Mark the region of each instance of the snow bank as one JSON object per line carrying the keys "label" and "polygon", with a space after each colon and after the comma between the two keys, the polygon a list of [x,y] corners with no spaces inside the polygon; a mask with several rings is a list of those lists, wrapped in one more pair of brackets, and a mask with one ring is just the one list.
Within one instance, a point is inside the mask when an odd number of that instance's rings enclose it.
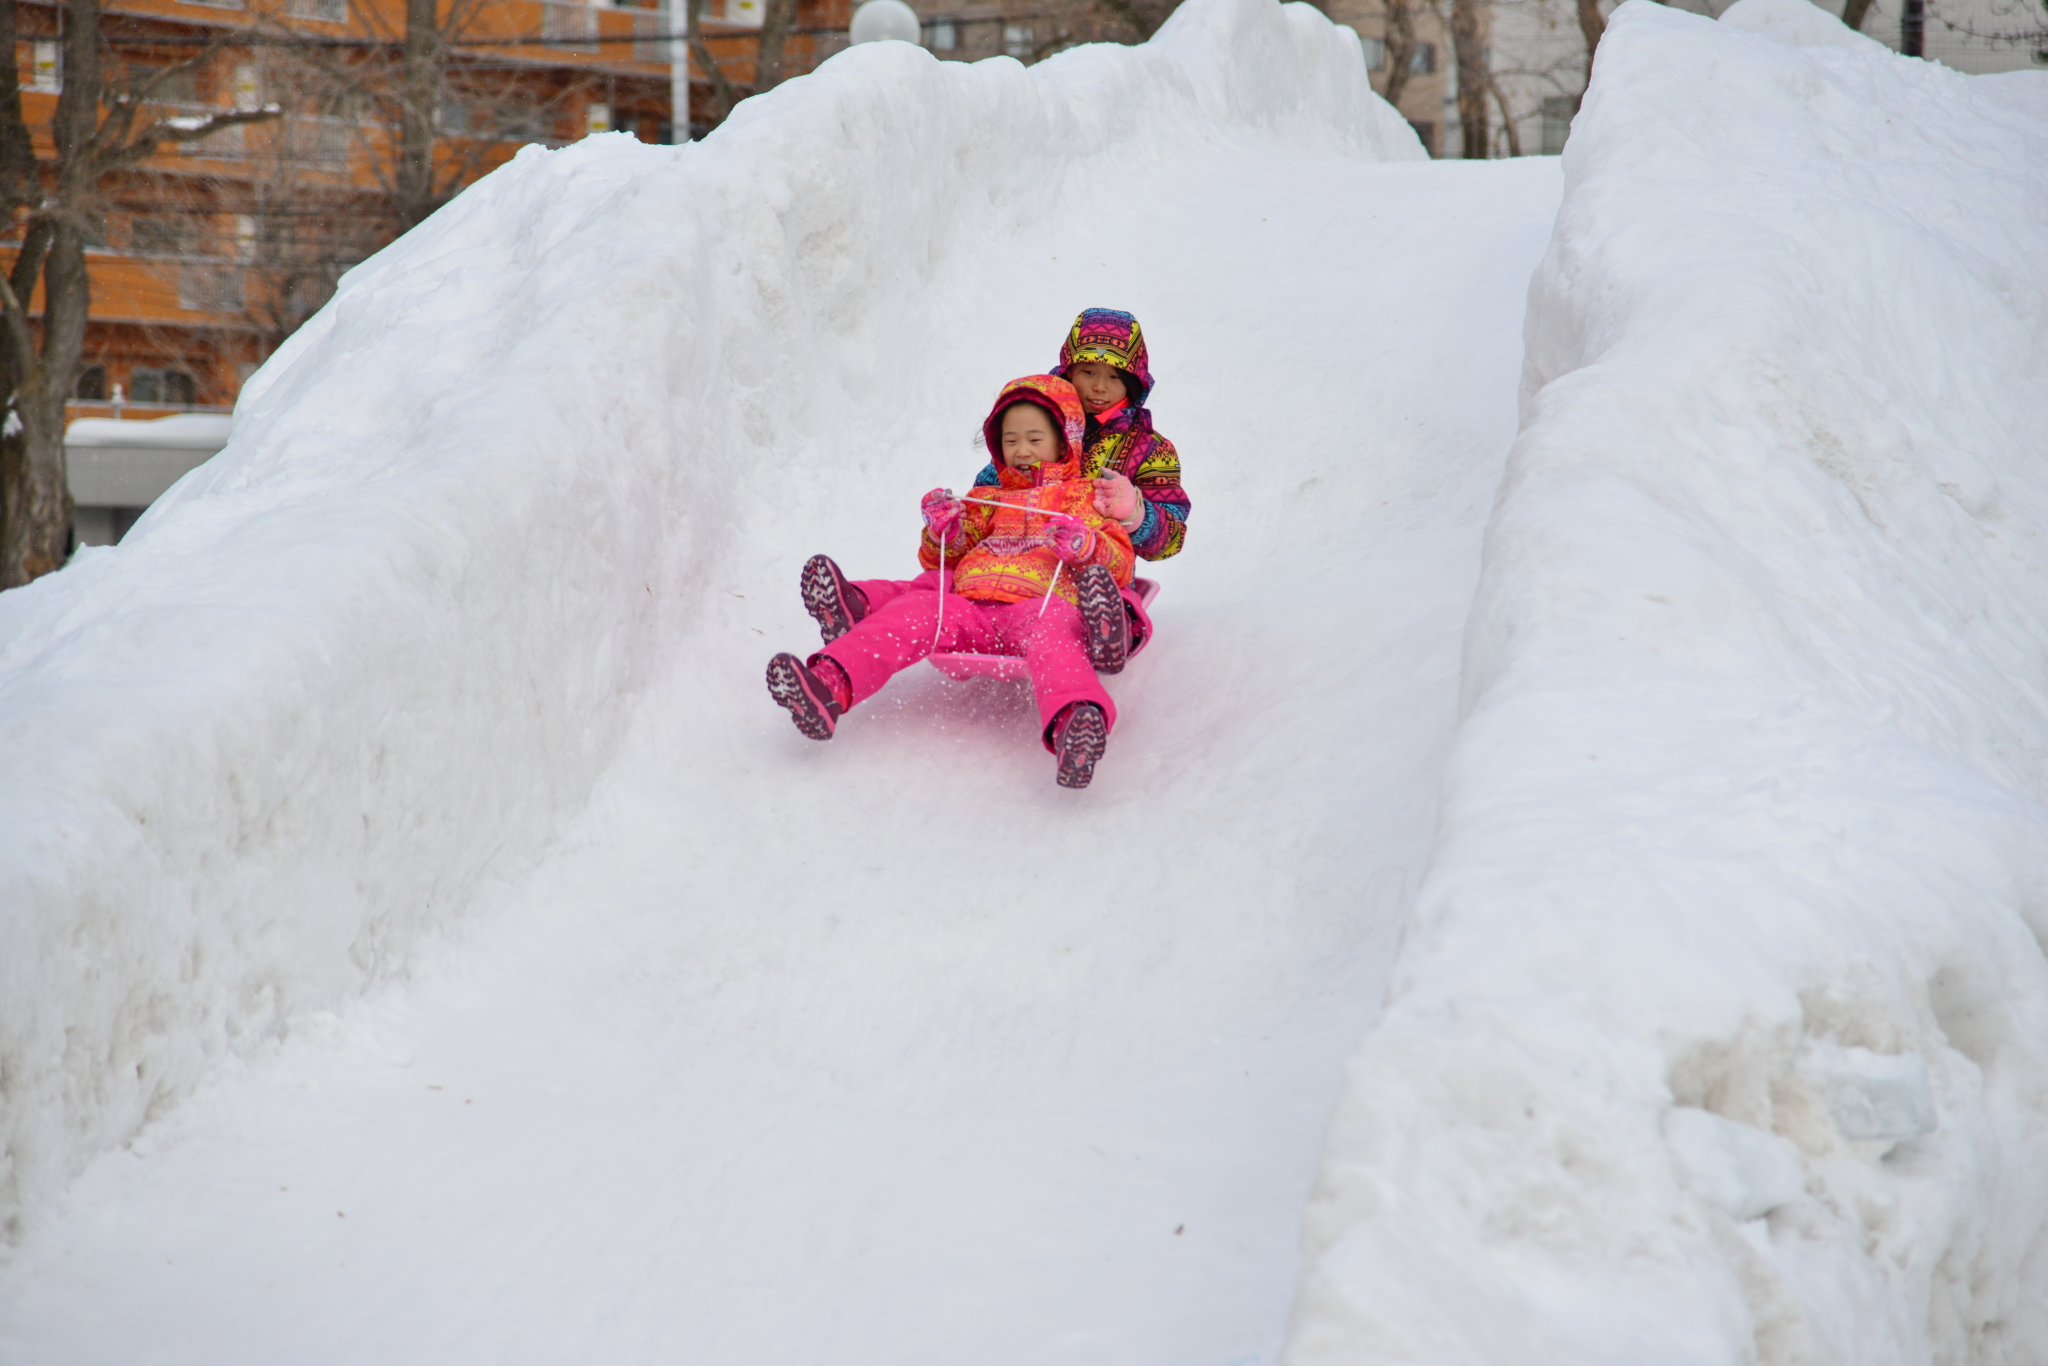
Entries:
{"label": "snow bank", "polygon": [[754,102],[703,144],[672,150],[604,136],[552,154],[531,149],[349,277],[335,299],[247,385],[227,450],[169,493],[118,549],[86,552],[65,572],[0,599],[0,1215],[18,1227],[23,1207],[189,1088],[208,1059],[264,1039],[402,967],[417,936],[459,914],[486,880],[515,873],[587,794],[678,624],[706,611],[707,573],[741,537],[773,537],[777,509],[821,497],[785,459],[812,432],[871,445],[914,395],[926,282],[938,268],[1047,213],[1064,178],[1106,178],[1120,160],[1193,144],[1271,140],[1367,159],[1420,159],[1413,134],[1368,88],[1358,40],[1303,5],[1195,0],[1145,49],[1080,49],[1028,71],[1010,60],[945,65],[904,44],[867,45]]}
{"label": "snow bank", "polygon": [[1798,0],[1743,0],[1719,23],[1636,2],[1616,14],[1567,155],[1565,208],[1531,292],[1521,431],[1489,530],[1483,584],[1466,634],[1465,719],[1448,774],[1436,855],[1411,922],[1384,1017],[1355,1057],[1308,1218],[1308,1264],[1289,1344],[1290,1362],[2037,1362],[2048,1357],[2048,863],[2048,464],[2048,76],[1963,77],[1846,35]]}

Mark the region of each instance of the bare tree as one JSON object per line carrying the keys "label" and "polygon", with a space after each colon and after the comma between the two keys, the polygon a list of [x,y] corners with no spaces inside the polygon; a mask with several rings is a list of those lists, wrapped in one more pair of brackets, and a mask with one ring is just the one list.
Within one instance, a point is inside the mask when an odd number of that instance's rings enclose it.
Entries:
{"label": "bare tree", "polygon": [[1843,23],[1853,30],[1860,32],[1864,22],[1872,6],[1873,0],[1845,0],[1842,16]]}
{"label": "bare tree", "polygon": [[759,42],[754,93],[762,93],[775,87],[783,79],[784,51],[797,8],[796,0],[766,0]]}
{"label": "bare tree", "polygon": [[[152,67],[120,62],[109,80],[99,0],[66,0],[61,10],[63,78],[50,130],[55,156],[48,164],[36,161],[15,75],[0,85],[0,178],[10,225],[22,241],[11,270],[0,282],[0,363],[17,431],[0,443],[0,588],[18,586],[61,566],[69,550],[71,514],[64,455],[65,405],[80,366],[91,300],[86,261],[87,244],[104,233],[107,179],[151,156],[166,142],[194,142],[228,127],[275,118],[275,108],[228,110],[197,116],[166,112],[159,96],[169,83],[212,58],[212,45],[183,63]],[[10,52],[18,36],[18,8],[4,2],[0,14]],[[43,292],[40,322],[29,313],[38,282]]]}
{"label": "bare tree", "polygon": [[1415,29],[1416,12],[1413,0],[1385,0],[1385,14],[1383,48],[1387,74],[1385,82],[1384,98],[1397,108],[1410,78],[1418,44]]}
{"label": "bare tree", "polygon": [[[1598,0],[1576,0],[1577,19],[1585,44],[1585,77],[1580,90],[1590,89],[1592,71],[1598,44],[1604,36],[1606,20],[1600,9]],[[1852,4],[1869,4],[1871,0],[1848,0]]]}
{"label": "bare tree", "polygon": [[1493,91],[1485,47],[1487,32],[1486,0],[1451,0],[1450,30],[1455,57],[1457,78],[1457,102],[1462,134],[1462,156],[1467,159],[1485,159],[1489,154],[1489,141],[1487,97]]}
{"label": "bare tree", "polygon": [[[711,89],[710,125],[715,126],[723,122],[744,95],[726,75],[721,64],[705,40],[702,31],[702,11],[706,0],[683,0],[686,22],[687,45],[690,55],[704,72]],[[671,118],[686,125],[690,120],[689,110],[675,112]]]}

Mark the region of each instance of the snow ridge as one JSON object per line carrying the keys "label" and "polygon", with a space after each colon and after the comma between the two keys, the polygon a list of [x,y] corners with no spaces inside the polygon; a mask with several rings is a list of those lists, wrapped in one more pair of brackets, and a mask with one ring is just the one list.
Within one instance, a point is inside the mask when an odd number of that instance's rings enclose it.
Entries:
{"label": "snow ridge", "polygon": [[522,155],[345,280],[335,299],[246,386],[231,445],[162,500],[128,539],[0,602],[0,1218],[11,1234],[37,1199],[190,1089],[209,1060],[256,1046],[402,968],[420,935],[457,919],[487,881],[517,876],[586,797],[678,625],[705,611],[706,569],[741,538],[773,535],[770,510],[806,493],[757,457],[840,411],[893,348],[923,345],[917,287],[937,265],[1046,212],[1048,181],[1105,172],[1105,157],[1197,142],[1272,139],[1389,160],[1422,158],[1412,132],[1369,91],[1357,38],[1303,5],[1194,0],[1144,49],[1079,49],[1028,71],[1006,58],[963,67],[896,43],[863,47],[746,106],[702,145],[660,149],[615,136]]}
{"label": "snow ridge", "polygon": [[1353,1061],[1308,1217],[1307,1264],[1287,1359],[1292,1362],[2034,1362],[2048,1356],[2048,959],[2048,562],[2048,480],[2039,462],[2048,401],[2048,76],[1966,77],[1859,42],[1798,0],[1742,0],[1719,24],[1640,2],[1617,12],[1565,160],[1565,207],[1530,296],[1521,430],[1489,528],[1483,581],[1466,634],[1463,726],[1447,774],[1438,841],[1383,1016]]}

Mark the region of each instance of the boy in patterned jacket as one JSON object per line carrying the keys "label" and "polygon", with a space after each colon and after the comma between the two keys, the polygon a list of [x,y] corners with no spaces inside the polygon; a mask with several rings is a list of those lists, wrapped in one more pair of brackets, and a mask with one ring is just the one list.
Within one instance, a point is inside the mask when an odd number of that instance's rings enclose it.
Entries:
{"label": "boy in patterned jacket", "polygon": [[[1178,454],[1172,443],[1153,428],[1150,412],[1143,405],[1153,386],[1147,345],[1136,317],[1120,310],[1087,309],[1075,320],[1052,373],[1073,382],[1085,412],[1083,477],[1096,481],[1096,509],[1116,519],[1128,535],[1139,558],[1163,561],[1184,546],[1190,501],[1181,486]],[[931,573],[909,581],[848,581],[829,557],[817,554],[805,565],[801,581],[802,598],[828,644],[864,617],[908,589],[930,586]],[[1090,660],[1099,673],[1118,673],[1129,655],[1150,637],[1151,625],[1139,593],[1123,586],[1124,621],[1090,634]],[[978,488],[998,482],[998,463],[992,461],[975,479]]]}
{"label": "boy in patterned jacket", "polygon": [[1063,378],[1040,374],[1006,384],[983,428],[997,479],[978,484],[965,501],[940,488],[926,495],[920,559],[935,582],[899,591],[804,662],[785,652],[772,658],[767,671],[769,693],[807,737],[830,739],[839,716],[880,689],[893,674],[939,651],[1022,656],[1028,665],[1040,713],[1043,742],[1057,757],[1057,782],[1073,789],[1087,786],[1114,724],[1115,708],[1090,663],[1089,639],[1099,620],[1124,621],[1119,590],[1130,583],[1137,558],[1121,521],[1100,511],[1097,481],[1082,477],[1084,412],[1075,388]]}

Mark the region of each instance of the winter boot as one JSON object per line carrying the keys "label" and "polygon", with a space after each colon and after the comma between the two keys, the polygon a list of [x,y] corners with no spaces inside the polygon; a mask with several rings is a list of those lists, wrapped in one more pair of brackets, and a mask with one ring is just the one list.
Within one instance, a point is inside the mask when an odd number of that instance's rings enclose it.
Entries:
{"label": "winter boot", "polygon": [[792,654],[780,653],[772,658],[767,668],[766,679],[771,698],[789,712],[795,725],[805,736],[817,740],[831,740],[836,728],[836,720],[842,711],[828,684]]}
{"label": "winter boot", "polygon": [[829,645],[866,615],[869,605],[860,590],[845,579],[835,562],[828,556],[821,554],[812,556],[803,569],[800,582],[802,600],[806,609],[818,623],[823,643]]}
{"label": "winter boot", "polygon": [[1118,674],[1127,662],[1130,645],[1130,625],[1121,594],[1109,569],[1101,564],[1091,564],[1080,570],[1076,576],[1078,602],[1086,633],[1086,649],[1090,663],[1099,674]]}
{"label": "winter boot", "polygon": [[1066,708],[1054,723],[1054,746],[1057,762],[1057,783],[1064,787],[1079,789],[1089,786],[1094,766],[1106,750],[1107,722],[1101,707],[1091,702],[1077,702]]}

